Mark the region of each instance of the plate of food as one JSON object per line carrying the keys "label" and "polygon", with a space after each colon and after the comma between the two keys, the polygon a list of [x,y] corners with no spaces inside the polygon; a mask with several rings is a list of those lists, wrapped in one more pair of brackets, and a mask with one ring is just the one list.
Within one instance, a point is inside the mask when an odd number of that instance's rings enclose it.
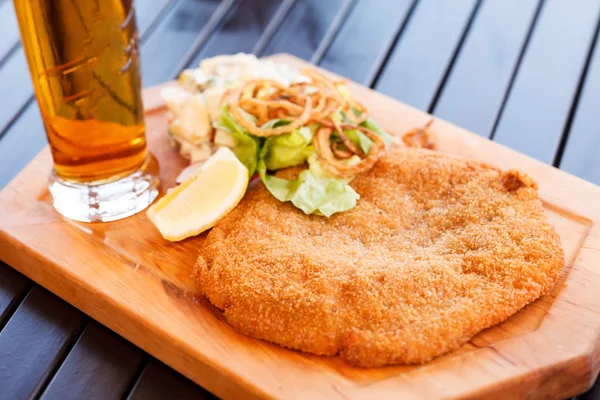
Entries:
{"label": "plate of food", "polygon": [[349,398],[395,396],[406,398],[507,397],[564,397],[586,389],[598,372],[596,360],[600,324],[595,265],[600,259],[597,204],[599,188],[292,57],[281,55],[265,60],[242,54],[202,60],[199,68],[184,71],[178,81],[148,90],[145,95],[147,134],[150,148],[161,165],[162,197],[146,212],[122,221],[89,225],[65,220],[53,211],[41,172],[51,161],[45,150],[0,194],[0,205],[10,211],[0,225],[0,249],[12,265],[145,350],[222,397]]}

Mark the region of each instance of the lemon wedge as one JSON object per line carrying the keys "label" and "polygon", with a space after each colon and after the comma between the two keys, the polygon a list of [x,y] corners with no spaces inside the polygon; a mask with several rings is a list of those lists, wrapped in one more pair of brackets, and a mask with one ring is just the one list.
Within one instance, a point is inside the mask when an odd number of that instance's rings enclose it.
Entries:
{"label": "lemon wedge", "polygon": [[212,227],[223,217],[236,207],[244,195],[248,185],[248,170],[237,158],[231,150],[226,147],[222,147],[212,156],[191,176],[180,185],[168,193],[147,210],[147,216],[156,227],[164,238],[170,241],[178,241],[198,234]]}

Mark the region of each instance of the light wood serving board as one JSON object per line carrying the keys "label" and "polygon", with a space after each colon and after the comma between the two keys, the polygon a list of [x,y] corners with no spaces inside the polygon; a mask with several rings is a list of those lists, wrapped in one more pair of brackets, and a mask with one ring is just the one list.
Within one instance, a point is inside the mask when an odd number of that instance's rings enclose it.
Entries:
{"label": "light wood serving board", "polygon": [[[46,184],[52,160],[46,148],[0,193],[0,258],[5,262],[209,390],[224,398],[348,399],[369,398],[431,399],[436,398],[562,398],[579,393],[590,387],[600,368],[600,188],[445,122],[437,119],[431,128],[438,134],[440,151],[462,155],[504,168],[520,168],[535,178],[548,216],[560,234],[566,255],[566,263],[561,278],[551,294],[540,299],[503,323],[479,334],[460,349],[422,366],[359,369],[348,366],[338,359],[307,355],[238,334],[226,324],[218,311],[205,301],[194,298],[191,279],[192,267],[204,236],[173,244],[163,240],[143,213],[121,221],[103,224],[85,224],[66,220],[53,210]],[[147,133],[150,147],[161,164],[162,190],[174,186],[174,178],[187,164],[168,144],[166,114],[157,87],[145,91]],[[398,134],[425,124],[431,116],[353,83],[351,92],[372,111],[374,119],[389,131]],[[286,54],[273,59],[299,66],[305,63]]]}

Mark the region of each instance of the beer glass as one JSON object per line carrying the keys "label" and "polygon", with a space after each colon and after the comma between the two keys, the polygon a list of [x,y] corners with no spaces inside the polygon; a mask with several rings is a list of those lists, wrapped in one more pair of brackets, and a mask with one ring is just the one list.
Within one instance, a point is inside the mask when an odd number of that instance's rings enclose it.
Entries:
{"label": "beer glass", "polygon": [[53,169],[48,183],[55,209],[67,218],[88,222],[118,220],[145,209],[158,194],[157,162],[147,150],[141,90],[141,79],[138,49],[138,36],[132,0],[14,0],[22,41],[53,159]]}

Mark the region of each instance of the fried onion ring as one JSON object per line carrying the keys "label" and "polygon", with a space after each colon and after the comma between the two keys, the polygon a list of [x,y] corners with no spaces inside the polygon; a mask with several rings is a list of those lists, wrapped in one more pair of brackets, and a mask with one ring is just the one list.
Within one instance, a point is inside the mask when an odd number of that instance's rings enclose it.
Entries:
{"label": "fried onion ring", "polygon": [[291,119],[290,124],[270,129],[261,129],[253,122],[248,120],[241,112],[240,102],[242,94],[251,87],[255,87],[259,84],[264,84],[271,81],[262,81],[258,83],[255,81],[251,81],[239,87],[231,92],[228,97],[227,102],[230,112],[234,119],[245,129],[250,133],[259,137],[267,137],[279,135],[290,132],[306,124],[310,118],[312,107],[312,102],[311,98],[298,93],[292,89],[282,86],[277,83],[272,83],[284,92],[288,93],[293,97],[299,98],[302,97],[305,99],[304,104],[304,109],[298,117]]}
{"label": "fried onion ring", "polygon": [[345,105],[346,102],[334,83],[332,82],[322,74],[315,70],[310,68],[304,68],[299,71],[303,74],[309,77],[313,80],[313,83],[326,88],[330,89],[332,93],[336,99],[340,104]]}
{"label": "fried onion ring", "polygon": [[338,178],[349,178],[359,173],[369,170],[378,160],[383,154],[385,147],[384,141],[374,132],[366,128],[360,127],[352,127],[359,130],[372,140],[373,142],[369,151],[365,158],[361,159],[359,163],[351,165],[343,163],[336,159],[330,147],[330,140],[333,130],[328,127],[321,127],[317,132],[314,139],[315,149],[320,162],[325,170],[329,173]]}
{"label": "fried onion ring", "polygon": [[[369,113],[366,107],[349,96],[344,86],[345,82],[331,80],[316,70],[305,68],[300,72],[310,78],[310,82],[293,83],[289,87],[272,80],[258,80],[250,81],[241,86],[227,91],[223,97],[223,101],[228,107],[233,118],[250,134],[260,137],[269,137],[285,134],[311,123],[317,123],[319,127],[312,140],[317,156],[324,169],[333,176],[340,178],[348,178],[371,168],[383,154],[385,144],[381,137],[371,130],[359,125],[368,118]],[[351,129],[357,129],[374,142],[366,155],[360,146],[349,139],[345,132]],[[285,119],[291,123],[275,128],[260,128],[266,123],[275,119]],[[415,130],[414,137],[409,140],[420,141],[425,127],[419,131]],[[358,155],[361,160],[354,165],[343,161]],[[252,115],[256,122],[250,118],[245,113]],[[340,111],[344,117],[340,123]],[[336,138],[331,140],[335,132]]]}
{"label": "fried onion ring", "polygon": [[247,112],[251,114],[256,114],[258,118],[257,124],[261,125],[268,121],[268,109],[264,102],[260,100],[251,98],[242,99],[239,103],[239,106]]}
{"label": "fried onion ring", "polygon": [[345,147],[351,152],[360,156],[365,154],[364,153],[361,148],[351,141],[345,134],[342,128],[338,122],[333,119],[330,119],[336,131]]}
{"label": "fried onion ring", "polygon": [[338,142],[333,142],[332,148],[332,153],[339,159],[347,159],[353,156],[354,154],[350,150],[346,148],[342,148],[343,144],[344,143]]}

